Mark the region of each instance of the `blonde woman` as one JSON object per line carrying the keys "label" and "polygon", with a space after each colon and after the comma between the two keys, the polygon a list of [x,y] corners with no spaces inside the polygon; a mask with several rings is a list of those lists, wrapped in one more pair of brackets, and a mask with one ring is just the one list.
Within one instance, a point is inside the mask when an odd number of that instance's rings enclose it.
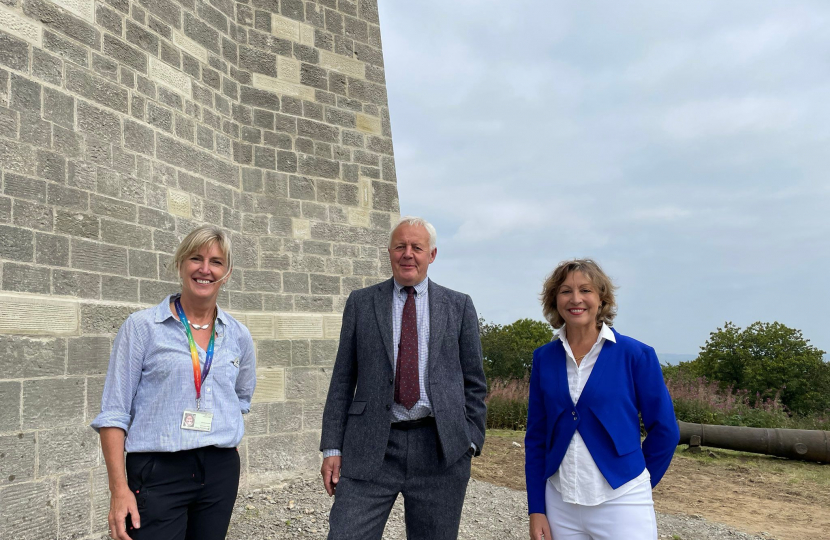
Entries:
{"label": "blonde woman", "polygon": [[225,538],[238,489],[240,465],[237,447],[244,433],[243,414],[248,412],[255,385],[255,358],[253,341],[247,328],[216,305],[220,287],[228,281],[234,266],[228,236],[218,227],[202,226],[187,235],[178,248],[173,261],[181,283],[181,292],[167,297],[158,306],[133,313],[122,325],[114,341],[102,399],[101,412],[90,425],[99,432],[109,479],[111,502],[108,518],[111,536],[116,540],[141,539],[164,540],[212,540]]}
{"label": "blonde woman", "polygon": [[[526,478],[532,540],[657,540],[657,531],[651,489],[659,482],[669,465],[680,436],[672,405],[654,349],[610,328],[616,313],[614,285],[598,265],[591,260],[579,259],[561,263],[545,282],[542,295],[543,312],[553,327],[559,330],[558,339],[535,350],[532,367],[526,441]],[[639,414],[648,435],[641,445]]]}

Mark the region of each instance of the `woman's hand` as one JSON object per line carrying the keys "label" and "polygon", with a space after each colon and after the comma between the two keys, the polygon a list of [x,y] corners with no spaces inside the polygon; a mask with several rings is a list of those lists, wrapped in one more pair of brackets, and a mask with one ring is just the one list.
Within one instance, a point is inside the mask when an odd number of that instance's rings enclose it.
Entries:
{"label": "woman's hand", "polygon": [[126,518],[129,513],[131,519],[131,523],[134,528],[140,528],[140,520],[135,497],[126,484],[123,489],[119,489],[111,493],[111,499],[110,510],[108,516],[108,521],[111,537],[115,540],[130,540],[130,536],[126,530]]}
{"label": "woman's hand", "polygon": [[551,534],[549,524],[545,514],[539,513],[529,513],[530,523],[530,540],[552,540],[553,538]]}

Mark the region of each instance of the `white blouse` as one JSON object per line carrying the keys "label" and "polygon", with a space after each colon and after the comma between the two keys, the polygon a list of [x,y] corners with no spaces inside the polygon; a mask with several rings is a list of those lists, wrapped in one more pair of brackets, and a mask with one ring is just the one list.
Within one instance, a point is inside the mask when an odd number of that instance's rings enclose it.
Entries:
{"label": "white blouse", "polygon": [[[573,437],[557,472],[549,478],[549,482],[562,496],[563,502],[591,506],[619,497],[644,482],[650,481],[650,474],[645,468],[640,475],[616,489],[612,488],[600,471],[577,430]],[[564,325],[557,336],[562,341],[566,354],[569,393],[575,405],[578,401],[592,372],[606,339],[615,342],[615,336],[609,327],[603,322],[597,341],[578,366],[567,339]]]}

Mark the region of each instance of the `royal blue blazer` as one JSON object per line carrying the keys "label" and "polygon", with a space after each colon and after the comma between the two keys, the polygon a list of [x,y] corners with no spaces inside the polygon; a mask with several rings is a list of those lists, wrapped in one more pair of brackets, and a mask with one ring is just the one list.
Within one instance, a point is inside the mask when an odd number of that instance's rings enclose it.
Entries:
{"label": "royal blue blazer", "polygon": [[[531,374],[527,430],[525,439],[526,451],[525,468],[529,513],[545,513],[545,483],[558,469],[574,434],[578,430],[598,468],[612,488],[616,489],[648,469],[653,487],[660,481],[670,463],[679,440],[679,432],[671,399],[665,384],[658,359],[653,348],[619,333],[612,329],[617,343],[606,340],[591,374],[577,404],[573,405],[568,386],[565,349],[560,339],[535,349]],[[647,435],[641,446],[639,412],[642,416]]]}

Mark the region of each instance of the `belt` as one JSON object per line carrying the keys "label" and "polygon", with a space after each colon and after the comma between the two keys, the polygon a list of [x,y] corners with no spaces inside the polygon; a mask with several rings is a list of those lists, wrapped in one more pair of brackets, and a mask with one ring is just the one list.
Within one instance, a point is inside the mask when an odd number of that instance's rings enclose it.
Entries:
{"label": "belt", "polygon": [[390,425],[392,429],[403,430],[409,430],[424,427],[435,425],[435,419],[432,415],[414,420],[394,422]]}

